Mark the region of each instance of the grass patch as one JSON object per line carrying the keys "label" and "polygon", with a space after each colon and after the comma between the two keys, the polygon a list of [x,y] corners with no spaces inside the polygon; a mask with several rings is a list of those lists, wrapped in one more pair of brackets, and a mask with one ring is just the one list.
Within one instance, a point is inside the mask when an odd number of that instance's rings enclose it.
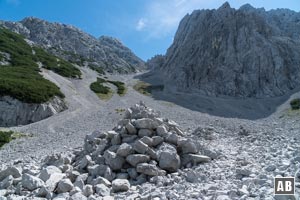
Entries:
{"label": "grass patch", "polygon": [[300,98],[295,98],[297,99],[294,99],[290,101],[290,105],[292,110],[299,110],[300,108]]}
{"label": "grass patch", "polygon": [[98,66],[94,64],[89,64],[88,67],[93,70],[97,72],[98,72],[99,75],[104,75],[105,73],[104,68],[100,66]]}
{"label": "grass patch", "polygon": [[74,78],[80,78],[81,76],[81,71],[72,64],[71,63],[64,60],[48,53],[44,50],[40,48],[36,47],[33,47],[34,50],[36,55],[36,61],[38,61],[42,63],[44,68],[51,70],[60,75],[65,77]]}
{"label": "grass patch", "polygon": [[103,100],[109,100],[113,95],[113,91],[108,87],[103,85],[104,82],[103,81],[101,78],[98,78],[96,82],[94,82],[90,85],[90,89],[97,94],[98,97]]}
{"label": "grass patch", "polygon": [[133,87],[135,90],[142,94],[147,96],[151,96],[152,92],[155,91],[161,91],[165,88],[164,87],[163,85],[152,85],[148,83],[142,81],[138,81]]}
{"label": "grass patch", "polygon": [[1,147],[5,144],[10,142],[12,140],[12,136],[13,132],[11,131],[0,131],[0,147]]}
{"label": "grass patch", "polygon": [[4,144],[8,143],[13,140],[16,139],[23,137],[26,137],[27,135],[17,132],[9,131],[0,131],[0,149]]}
{"label": "grass patch", "polygon": [[105,94],[101,93],[96,93],[98,97],[102,100],[107,101],[112,98],[113,94],[114,94],[112,90],[111,91],[111,88],[109,92]]}
{"label": "grass patch", "polygon": [[106,81],[116,86],[117,88],[117,92],[120,96],[124,96],[126,94],[127,90],[125,86],[125,83],[118,81],[108,81],[110,80]]}
{"label": "grass patch", "polygon": [[115,109],[116,113],[121,113],[125,112],[125,109],[121,108],[117,108]]}
{"label": "grass patch", "polygon": [[0,96],[10,96],[19,100],[23,102],[30,103],[41,103],[46,102],[55,96],[64,97],[57,86],[53,83],[43,78],[39,73],[39,69],[37,64],[38,58],[32,53],[32,49],[26,42],[23,37],[6,29],[0,28],[0,51],[10,54],[10,65],[5,66],[1,66],[0,75]]}

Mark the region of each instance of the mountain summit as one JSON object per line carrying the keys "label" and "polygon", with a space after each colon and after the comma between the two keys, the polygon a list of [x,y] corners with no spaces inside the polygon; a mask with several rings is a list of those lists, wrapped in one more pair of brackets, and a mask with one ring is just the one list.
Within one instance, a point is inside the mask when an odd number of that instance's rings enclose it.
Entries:
{"label": "mountain summit", "polygon": [[144,68],[144,62],[139,58],[128,48],[124,46],[121,42],[114,38],[102,36],[98,39],[84,32],[73,26],[59,23],[51,23],[47,21],[32,17],[28,17],[19,22],[0,21],[0,24],[9,29],[22,35],[27,39],[32,41],[38,45],[43,47],[56,55],[77,63],[81,65],[88,64],[94,67],[97,67],[109,72],[129,73],[137,71]]}
{"label": "mountain summit", "polygon": [[209,10],[196,10],[191,14],[184,17],[181,21],[172,45],[168,50],[165,56],[164,63],[161,68],[165,75],[168,82],[176,85],[179,90],[188,91],[196,91],[201,94],[212,96],[217,96],[222,95],[236,97],[272,97],[282,95],[299,86],[300,80],[300,13],[295,12],[287,9],[281,9],[266,11],[263,9],[256,9],[248,4],[238,9],[231,8],[229,4],[225,3],[219,9]]}

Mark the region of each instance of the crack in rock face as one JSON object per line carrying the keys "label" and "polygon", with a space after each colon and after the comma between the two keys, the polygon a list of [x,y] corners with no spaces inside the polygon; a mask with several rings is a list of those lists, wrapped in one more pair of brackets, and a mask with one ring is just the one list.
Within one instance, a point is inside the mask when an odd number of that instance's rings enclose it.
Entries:
{"label": "crack in rock face", "polygon": [[127,191],[131,188],[144,183],[155,177],[165,176],[171,173],[177,172],[180,169],[190,167],[197,164],[211,161],[209,157],[198,154],[199,150],[193,140],[189,139],[176,123],[171,120],[161,118],[159,113],[149,108],[142,102],[127,109],[124,119],[120,120],[117,125],[112,131],[95,131],[85,137],[84,144],[82,150],[74,151],[66,156],[59,154],[46,157],[42,165],[33,170],[24,170],[14,167],[4,170],[0,172],[1,178],[0,183],[1,189],[7,193],[21,196],[34,197],[43,197],[49,199],[57,197],[76,199],[86,199],[90,196],[97,197],[112,195],[115,193]]}

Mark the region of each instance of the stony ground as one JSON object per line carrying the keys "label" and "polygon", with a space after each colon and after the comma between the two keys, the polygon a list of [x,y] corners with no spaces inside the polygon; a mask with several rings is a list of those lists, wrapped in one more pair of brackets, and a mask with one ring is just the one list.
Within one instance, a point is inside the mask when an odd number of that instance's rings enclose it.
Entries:
{"label": "stony ground", "polygon": [[[115,94],[111,100],[106,102],[100,101],[97,96],[88,90],[89,84],[97,79],[93,72],[85,68],[83,80],[67,80],[47,71],[48,79],[54,79],[58,85],[64,85],[62,89],[67,95],[67,100],[70,109],[55,116],[30,125],[11,128],[15,130],[32,135],[32,137],[25,137],[14,141],[4,146],[0,152],[0,162],[3,167],[10,164],[31,166],[27,163],[39,162],[44,157],[53,153],[70,151],[73,149],[82,147],[85,135],[97,130],[111,130],[125,114],[118,109],[125,109],[140,101],[144,101],[147,106],[161,112],[161,115],[175,121],[189,134],[194,137],[204,154],[208,149],[216,153],[210,157],[217,157],[211,162],[199,165],[189,169],[180,170],[176,173],[162,178],[153,178],[150,182],[131,187],[129,191],[115,195],[115,199],[215,199],[219,200],[228,199],[274,199],[273,192],[273,177],[278,176],[298,176],[296,183],[296,193],[300,193],[299,171],[300,165],[300,132],[299,113],[286,112],[287,104],[283,105],[277,112],[268,118],[257,120],[247,120],[216,117],[187,109],[168,102],[154,100],[150,97],[142,95],[131,89],[134,82],[131,75],[110,78],[116,78],[127,83],[129,92],[122,98]],[[289,199],[285,197],[276,197],[276,199]]]}

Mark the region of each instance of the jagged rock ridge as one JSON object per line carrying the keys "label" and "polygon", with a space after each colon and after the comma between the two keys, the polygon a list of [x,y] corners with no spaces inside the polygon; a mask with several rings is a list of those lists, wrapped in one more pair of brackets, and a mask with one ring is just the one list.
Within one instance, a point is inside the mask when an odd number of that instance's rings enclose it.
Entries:
{"label": "jagged rock ridge", "polygon": [[73,26],[57,23],[51,23],[37,18],[29,17],[19,22],[0,21],[0,24],[13,31],[22,34],[26,38],[45,48],[52,53],[63,58],[83,64],[85,62],[91,65],[99,67],[109,72],[114,72],[125,73],[134,72],[144,68],[144,62],[133,53],[130,49],[126,47],[119,41],[111,37],[103,36],[98,39],[84,32]]}
{"label": "jagged rock ridge", "polygon": [[281,9],[266,11],[263,9],[256,9],[248,4],[243,6],[239,9],[232,9],[227,2],[218,9],[210,10],[197,10],[192,13],[185,16],[180,23],[173,43],[168,50],[165,56],[165,61],[161,68],[169,83],[176,85],[178,89],[185,91],[196,91],[202,94],[214,96],[223,95],[237,97],[272,97],[282,95],[299,86],[300,81],[299,77],[300,73],[300,13],[295,12],[287,9]]}

